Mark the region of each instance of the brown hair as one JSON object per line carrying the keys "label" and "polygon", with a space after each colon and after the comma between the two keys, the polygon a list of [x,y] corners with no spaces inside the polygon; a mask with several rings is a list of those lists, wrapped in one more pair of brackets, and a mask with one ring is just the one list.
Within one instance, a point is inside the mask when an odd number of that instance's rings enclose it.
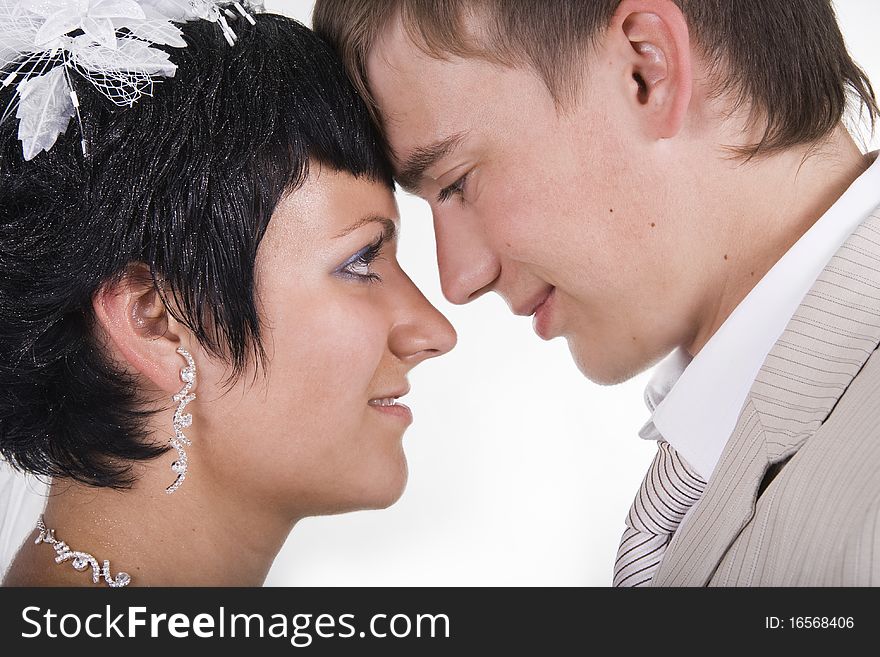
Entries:
{"label": "brown hair", "polygon": [[[765,0],[675,0],[686,18],[691,35],[711,65],[718,94],[731,93],[736,108],[747,107],[754,120],[764,120],[763,138],[744,152],[749,155],[764,154],[801,144],[811,144],[828,135],[844,117],[850,97],[859,103],[873,126],[878,110],[875,94],[867,77],[849,55],[830,0],[808,0],[769,2]],[[313,18],[314,29],[337,49],[353,81],[379,120],[378,111],[367,84],[366,59],[383,32],[399,17],[411,40],[429,55],[442,58],[450,54],[465,57],[480,57],[508,65],[529,64],[539,73],[558,104],[563,105],[576,92],[578,77],[573,69],[605,29],[621,0],[346,0],[317,0]],[[470,14],[482,19],[484,30],[477,39],[467,33],[463,19]]]}

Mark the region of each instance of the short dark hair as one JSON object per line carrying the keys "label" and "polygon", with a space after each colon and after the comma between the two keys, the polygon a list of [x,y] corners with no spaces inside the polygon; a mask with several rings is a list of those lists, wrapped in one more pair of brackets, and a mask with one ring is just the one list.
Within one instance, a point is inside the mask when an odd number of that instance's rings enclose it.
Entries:
{"label": "short dark hair", "polygon": [[[238,43],[229,47],[216,24],[198,20],[181,26],[188,47],[167,50],[178,68],[175,77],[156,82],[154,95],[123,109],[112,104],[71,70],[83,117],[82,135],[75,120],[51,150],[25,162],[15,120],[0,126],[0,453],[16,467],[35,473],[119,488],[132,485],[132,462],[156,457],[168,448],[146,441],[146,417],[139,391],[111,363],[94,336],[93,295],[136,262],[148,265],[155,284],[163,283],[166,306],[210,353],[231,363],[233,376],[240,376],[250,361],[264,361],[255,292],[254,267],[257,250],[277,203],[306,180],[311,162],[393,187],[392,175],[367,110],[329,46],[296,21],[281,16],[257,15],[254,27],[237,20]],[[83,137],[92,149],[86,158],[79,147]],[[0,108],[13,100],[9,89],[0,98]]]}
{"label": "short dark hair", "polygon": [[[879,110],[868,78],[849,56],[830,0],[808,0],[769,2],[762,0],[674,0],[685,16],[693,39],[707,57],[718,92],[730,92],[737,106],[749,108],[753,121],[763,121],[763,137],[741,151],[746,155],[766,154],[797,145],[813,143],[827,136],[844,117],[849,97],[854,97],[866,110],[872,126]],[[375,119],[380,120],[366,77],[366,60],[390,23],[400,18],[411,40],[426,53],[439,59],[449,54],[465,57],[479,57],[507,65],[529,64],[537,71],[560,106],[566,104],[577,87],[575,69],[609,23],[621,0],[388,0],[317,0],[313,18],[314,29],[337,48],[360,93],[368,100]],[[463,27],[463,17],[476,12],[487,21],[477,43]]]}

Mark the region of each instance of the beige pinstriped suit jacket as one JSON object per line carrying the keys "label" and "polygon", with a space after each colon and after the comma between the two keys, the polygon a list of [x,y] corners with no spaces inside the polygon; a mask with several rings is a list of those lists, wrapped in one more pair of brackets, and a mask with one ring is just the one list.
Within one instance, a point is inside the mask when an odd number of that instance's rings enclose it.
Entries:
{"label": "beige pinstriped suit jacket", "polygon": [[747,398],[737,424],[702,497],[673,537],[652,584],[656,586],[829,586],[880,585],[880,357],[876,350],[880,341],[880,207],[858,229],[830,261],[769,354]]}

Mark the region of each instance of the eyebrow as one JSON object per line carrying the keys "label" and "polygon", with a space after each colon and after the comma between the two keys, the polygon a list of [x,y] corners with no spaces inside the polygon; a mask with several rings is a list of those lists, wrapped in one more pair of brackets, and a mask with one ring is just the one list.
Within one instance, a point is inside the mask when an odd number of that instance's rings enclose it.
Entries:
{"label": "eyebrow", "polygon": [[380,223],[384,228],[382,236],[382,241],[391,241],[397,236],[397,227],[394,221],[390,218],[379,215],[368,215],[359,219],[335,236],[334,240],[348,235],[356,230],[373,223]]}
{"label": "eyebrow", "polygon": [[466,135],[466,132],[460,132],[428,145],[416,148],[403,162],[396,177],[397,181],[404,190],[414,193],[420,189],[425,172],[445,157],[454,152]]}

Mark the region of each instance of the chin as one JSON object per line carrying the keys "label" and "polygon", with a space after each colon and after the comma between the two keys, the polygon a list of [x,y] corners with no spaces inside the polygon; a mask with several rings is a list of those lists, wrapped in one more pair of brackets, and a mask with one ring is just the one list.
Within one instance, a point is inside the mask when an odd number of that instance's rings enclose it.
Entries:
{"label": "chin", "polygon": [[634,353],[627,358],[612,358],[610,350],[602,350],[595,347],[587,349],[581,346],[573,339],[569,337],[568,342],[570,352],[578,368],[583,375],[592,382],[602,386],[610,386],[622,383],[636,376],[649,367],[651,363],[633,362]]}
{"label": "chin", "polygon": [[398,487],[389,489],[385,491],[380,495],[375,498],[373,503],[368,508],[375,510],[387,509],[396,503],[402,496],[406,487],[404,485]]}
{"label": "chin", "polygon": [[387,480],[385,485],[376,500],[376,504],[373,508],[380,509],[384,509],[389,507],[396,503],[401,497],[405,491],[408,479],[408,468],[405,458],[402,465],[394,475]]}
{"label": "chin", "polygon": [[401,458],[400,462],[378,471],[371,471],[357,492],[356,499],[352,501],[355,507],[350,510],[377,510],[389,508],[400,499],[405,490],[408,478],[408,468],[405,458]]}

